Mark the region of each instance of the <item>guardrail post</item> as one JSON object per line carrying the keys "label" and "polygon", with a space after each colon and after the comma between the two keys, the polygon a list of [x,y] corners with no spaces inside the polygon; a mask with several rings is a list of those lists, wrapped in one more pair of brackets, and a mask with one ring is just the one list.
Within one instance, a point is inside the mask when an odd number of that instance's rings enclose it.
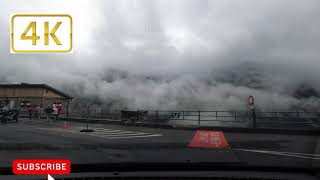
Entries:
{"label": "guardrail post", "polygon": [[135,111],[137,112],[136,117],[136,122],[139,121],[139,117],[140,119],[139,114],[139,110]]}
{"label": "guardrail post", "polygon": [[216,111],[215,113],[216,117],[216,121],[218,121],[218,112]]}
{"label": "guardrail post", "polygon": [[83,120],[84,117],[84,110],[82,108],[82,111],[81,116]]}
{"label": "guardrail post", "polygon": [[87,119],[86,119],[87,121],[87,125],[86,129],[88,129],[89,119],[89,105],[87,108]]}
{"label": "guardrail post", "polygon": [[143,120],[145,121],[149,121],[149,111],[147,111],[146,114],[146,119]]}
{"label": "guardrail post", "polygon": [[198,126],[200,126],[200,118],[201,120],[200,115],[200,111],[198,111]]}
{"label": "guardrail post", "polygon": [[89,109],[89,105],[87,108],[87,119],[89,119],[90,114]]}
{"label": "guardrail post", "polygon": [[[70,102],[71,101],[67,100],[67,112],[66,116],[69,117],[71,116],[69,116],[70,106]],[[41,110],[39,114],[39,115],[41,119]]]}
{"label": "guardrail post", "polygon": [[158,109],[156,112],[156,119],[158,122]]}

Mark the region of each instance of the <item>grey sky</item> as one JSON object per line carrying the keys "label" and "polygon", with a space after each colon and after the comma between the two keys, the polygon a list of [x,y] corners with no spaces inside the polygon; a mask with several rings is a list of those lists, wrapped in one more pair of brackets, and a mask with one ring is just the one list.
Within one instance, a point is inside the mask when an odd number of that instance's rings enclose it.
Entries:
{"label": "grey sky", "polygon": [[[125,0],[103,1],[94,0],[60,1],[37,0],[23,1],[1,1],[0,22],[0,36],[2,40],[0,46],[0,83],[45,83],[64,90],[78,97],[94,99],[93,103],[114,108],[131,108],[166,109],[170,108],[189,109],[245,109],[245,98],[250,94],[257,96],[260,107],[265,109],[276,108],[311,107],[316,108],[319,104],[318,97],[302,98],[294,96],[295,90],[304,84],[320,92],[319,78],[320,32],[320,0],[239,0],[219,0]],[[74,54],[9,54],[9,21],[11,13],[67,13],[73,15],[74,25]]]}

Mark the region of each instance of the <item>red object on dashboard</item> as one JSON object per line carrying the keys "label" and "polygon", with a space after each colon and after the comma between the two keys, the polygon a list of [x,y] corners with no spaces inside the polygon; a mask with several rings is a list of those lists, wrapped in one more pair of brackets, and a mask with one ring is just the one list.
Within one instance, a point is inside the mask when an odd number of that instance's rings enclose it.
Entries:
{"label": "red object on dashboard", "polygon": [[189,147],[194,148],[207,148],[226,149],[230,149],[230,147],[222,131],[210,131],[198,130],[192,140],[189,145]]}
{"label": "red object on dashboard", "polygon": [[28,174],[70,174],[71,166],[71,164],[69,160],[57,159],[18,159],[13,161],[12,166],[13,173],[17,175]]}

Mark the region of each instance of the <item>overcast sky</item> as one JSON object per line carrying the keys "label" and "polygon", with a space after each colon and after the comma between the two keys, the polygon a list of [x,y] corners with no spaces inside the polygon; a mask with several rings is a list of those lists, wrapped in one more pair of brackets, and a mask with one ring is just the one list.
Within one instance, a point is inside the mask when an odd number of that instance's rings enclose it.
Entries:
{"label": "overcast sky", "polygon": [[[87,102],[112,108],[147,109],[246,109],[246,96],[255,95],[257,104],[261,109],[319,108],[320,46],[320,0],[314,0],[199,0],[110,0],[106,1],[90,0],[30,0],[26,1],[16,0],[2,0],[0,4],[0,40],[0,83],[44,83],[65,91],[76,97],[75,103]],[[10,15],[16,13],[66,13],[73,16],[73,26],[74,48],[72,54],[10,54],[10,20]]]}

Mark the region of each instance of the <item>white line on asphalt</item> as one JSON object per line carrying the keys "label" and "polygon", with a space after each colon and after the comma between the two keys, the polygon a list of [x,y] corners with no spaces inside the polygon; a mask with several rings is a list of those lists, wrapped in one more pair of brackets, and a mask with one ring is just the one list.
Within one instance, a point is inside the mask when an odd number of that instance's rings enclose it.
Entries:
{"label": "white line on asphalt", "polygon": [[88,134],[91,136],[94,136],[103,138],[112,139],[117,139],[132,138],[136,138],[151,137],[158,137],[163,135],[161,134],[157,134],[141,135],[125,136],[100,136],[92,134]]}
{"label": "white line on asphalt", "polygon": [[233,149],[235,150],[254,151],[267,152],[278,153],[287,154],[300,155],[309,156],[313,156],[320,157],[320,154],[316,154],[300,153],[293,152],[277,151],[264,150],[260,150],[252,149],[254,150],[250,149]]}
{"label": "white line on asphalt", "polygon": [[[131,131],[125,131],[113,129],[98,128],[89,128],[95,131],[96,132],[111,132],[109,133],[114,132],[133,132]],[[77,127],[77,129],[84,129],[84,127]]]}
{"label": "white line on asphalt", "polygon": [[113,129],[97,128],[91,128],[96,131],[91,133],[109,134],[119,134],[124,133],[122,134],[129,133],[144,134],[150,134],[152,133],[137,132],[133,131],[129,131],[117,130]]}
{"label": "white line on asphalt", "polygon": [[[244,149],[232,149],[235,150],[251,152],[260,153],[276,155],[283,156],[294,157],[298,158],[311,159],[316,160],[320,160],[320,155],[318,154],[313,154],[299,153],[289,152],[273,151],[260,150]],[[310,156],[314,156],[315,157],[310,157]]]}
{"label": "white line on asphalt", "polygon": [[[92,129],[96,131],[120,131],[122,130],[113,129],[99,128],[92,127],[89,129]],[[85,127],[74,127],[77,129],[83,129],[87,127]]]}
{"label": "white line on asphalt", "polygon": [[126,132],[120,132],[122,131],[118,132],[91,132],[91,134],[99,134],[108,135],[121,134],[119,135],[124,134],[152,134],[150,133],[135,132],[128,132],[130,131]]}
{"label": "white line on asphalt", "polygon": [[[98,128],[92,127],[96,130],[112,130],[110,131],[114,130],[116,129],[112,129],[102,128]],[[118,129],[118,131],[119,131],[119,130]]]}
{"label": "white line on asphalt", "polygon": [[[125,131],[110,129],[106,129],[107,131],[108,132],[101,130],[105,128],[99,128],[99,130],[97,131],[84,133],[87,135],[104,138],[113,139],[134,138],[153,137],[162,136],[162,134],[156,134],[140,132],[129,131]],[[37,128],[43,130],[47,130],[63,132],[67,132],[77,134],[84,134],[79,131],[80,129],[81,128],[77,127],[74,129],[70,129],[52,128]]]}
{"label": "white line on asphalt", "polygon": [[112,133],[113,132],[121,132],[121,130],[99,130],[92,128],[95,132],[108,132]]}
{"label": "white line on asphalt", "polygon": [[137,133],[123,134],[100,134],[90,133],[90,135],[95,135],[106,136],[110,137],[123,136],[135,136],[144,135],[148,135],[149,134],[150,136],[150,133],[142,133],[144,134]]}

